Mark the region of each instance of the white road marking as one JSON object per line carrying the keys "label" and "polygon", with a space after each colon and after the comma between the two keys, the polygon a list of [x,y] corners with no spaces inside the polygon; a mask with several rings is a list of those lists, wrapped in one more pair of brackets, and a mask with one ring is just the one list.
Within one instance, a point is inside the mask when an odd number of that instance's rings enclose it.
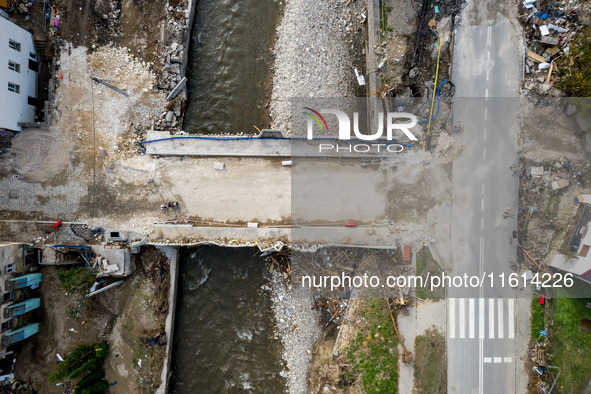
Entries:
{"label": "white road marking", "polygon": [[474,298],[470,298],[469,301],[469,338],[475,338],[475,308],[475,302]]}
{"label": "white road marking", "polygon": [[487,68],[486,75],[486,81],[489,81],[489,71]]}
{"label": "white road marking", "polygon": [[465,338],[465,299],[460,297],[459,302],[459,326],[460,324],[459,331],[459,337],[461,338]]}
{"label": "white road marking", "polygon": [[484,298],[480,298],[479,301],[479,338],[482,339],[484,338],[485,326],[484,318],[485,314],[484,310],[485,306]]}
{"label": "white road marking", "polygon": [[490,60],[490,50],[488,50],[487,53],[487,60]]}
{"label": "white road marking", "polygon": [[484,198],[481,198],[481,211],[484,211]]}
{"label": "white road marking", "polygon": [[487,45],[490,47],[492,43],[492,26],[490,26],[488,27],[487,36]]}
{"label": "white road marking", "polygon": [[488,88],[486,88],[485,93],[485,98],[488,98],[489,94],[489,92]]}
{"label": "white road marking", "polygon": [[455,338],[455,298],[451,298],[448,300],[449,306],[449,332],[450,338]]}
{"label": "white road marking", "polygon": [[504,320],[503,309],[503,299],[498,299],[498,338],[503,340],[504,336]]}
{"label": "white road marking", "polygon": [[481,217],[481,220],[480,227],[482,231],[484,227],[484,219],[485,218]]}
{"label": "white road marking", "polygon": [[484,357],[484,363],[490,363],[492,362],[492,358],[490,357]]}
{"label": "white road marking", "polygon": [[504,357],[503,360],[504,363],[510,363],[512,362],[512,358],[510,357]]}
{"label": "white road marking", "polygon": [[[488,115],[488,110],[486,107],[484,110],[484,119],[486,122]],[[486,128],[485,130],[485,136],[486,134]]]}
{"label": "white road marking", "polygon": [[494,337],[494,299],[489,299],[489,339],[493,339]]}
{"label": "white road marking", "polygon": [[483,362],[484,364],[483,355],[483,339],[479,339],[479,361],[480,359],[479,366],[479,393],[483,393]]}
{"label": "white road marking", "polygon": [[483,160],[487,159],[486,158],[486,147],[484,147],[483,150]]}
{"label": "white road marking", "polygon": [[494,363],[501,363],[502,361],[502,357],[494,357],[493,360]]}
{"label": "white road marking", "polygon": [[508,335],[509,339],[514,339],[515,334],[514,332],[515,328],[514,323],[514,299],[508,299]]}

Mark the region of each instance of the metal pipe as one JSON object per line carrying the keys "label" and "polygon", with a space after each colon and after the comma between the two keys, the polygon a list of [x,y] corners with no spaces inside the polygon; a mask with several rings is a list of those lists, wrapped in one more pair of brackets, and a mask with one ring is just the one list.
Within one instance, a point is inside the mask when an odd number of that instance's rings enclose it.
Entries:
{"label": "metal pipe", "polygon": [[559,376],[560,376],[561,370],[560,368],[555,366],[550,366],[549,364],[548,368],[554,368],[559,369],[559,372],[553,384],[550,389],[548,394],[552,394],[551,393],[557,381]]}
{"label": "metal pipe", "polygon": [[123,283],[124,281],[125,280],[120,280],[118,281],[113,283],[105,287],[90,293],[85,296],[85,298],[88,298],[92,296],[96,295],[109,289],[117,286]]}

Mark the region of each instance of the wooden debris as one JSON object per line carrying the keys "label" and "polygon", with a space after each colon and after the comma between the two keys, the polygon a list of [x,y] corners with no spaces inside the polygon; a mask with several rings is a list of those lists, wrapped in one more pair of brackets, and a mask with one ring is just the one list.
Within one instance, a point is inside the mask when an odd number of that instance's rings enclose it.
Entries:
{"label": "wooden debris", "polygon": [[530,50],[528,52],[528,58],[533,61],[536,62],[541,63],[545,63],[547,60],[542,56]]}
{"label": "wooden debris", "polygon": [[554,64],[553,62],[552,62],[549,69],[548,74],[546,81],[548,84],[550,81],[550,79],[552,75]]}

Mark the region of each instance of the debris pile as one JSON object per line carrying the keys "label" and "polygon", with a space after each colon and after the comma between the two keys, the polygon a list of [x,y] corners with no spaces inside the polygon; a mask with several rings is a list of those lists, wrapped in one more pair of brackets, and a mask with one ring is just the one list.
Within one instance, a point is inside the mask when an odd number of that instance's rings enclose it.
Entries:
{"label": "debris pile", "polygon": [[530,378],[530,385],[539,389],[545,391],[547,382],[545,380],[545,374],[548,370],[548,356],[545,345],[541,343],[536,342],[534,346],[529,348],[529,354],[531,359],[534,364],[533,369],[533,373]]}
{"label": "debris pile", "polygon": [[[567,234],[572,222],[572,215],[559,214],[560,201],[563,195],[575,197],[578,191],[588,183],[586,168],[572,162],[566,157],[559,159],[545,159],[541,161],[534,161],[522,156],[519,167],[512,170],[520,173],[520,201],[519,210],[523,213],[519,214],[518,235],[519,255],[523,269],[532,269],[534,272],[543,268],[545,259],[553,245],[554,240],[558,240],[559,244],[564,244],[560,241]],[[506,212],[505,215],[512,216],[513,212]],[[573,198],[566,197],[569,202]]]}
{"label": "debris pile", "polygon": [[523,88],[524,93],[535,95],[546,95],[558,98],[564,94],[554,86],[562,73],[567,71],[558,67],[557,60],[569,55],[570,44],[581,34],[584,27],[589,25],[590,20],[582,15],[589,15],[589,5],[582,5],[578,2],[567,1],[531,0],[523,0],[519,11],[524,13],[520,16],[526,34],[527,48],[527,55],[524,66],[526,76]]}

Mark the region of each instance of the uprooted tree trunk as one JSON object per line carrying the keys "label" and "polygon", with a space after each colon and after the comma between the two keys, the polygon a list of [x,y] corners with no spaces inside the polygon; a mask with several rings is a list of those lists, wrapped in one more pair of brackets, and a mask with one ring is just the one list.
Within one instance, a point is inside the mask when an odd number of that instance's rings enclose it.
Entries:
{"label": "uprooted tree trunk", "polygon": [[409,364],[412,360],[412,353],[407,350],[404,344],[404,340],[401,336],[398,330],[396,320],[392,311],[391,305],[388,297],[384,297],[384,298],[386,302],[391,319],[394,328],[399,342],[401,346],[403,351],[402,360],[405,364]]}

